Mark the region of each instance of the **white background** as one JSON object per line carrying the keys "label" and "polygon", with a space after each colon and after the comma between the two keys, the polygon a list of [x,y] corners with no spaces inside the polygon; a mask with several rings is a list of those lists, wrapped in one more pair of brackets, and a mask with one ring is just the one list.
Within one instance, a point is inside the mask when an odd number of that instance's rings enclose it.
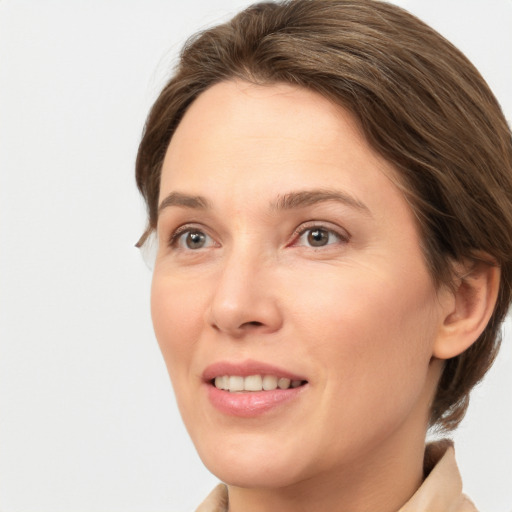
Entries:
{"label": "white background", "polygon": [[[152,332],[149,311],[150,272],[133,246],[144,226],[144,208],[134,186],[133,169],[137,146],[146,113],[168,75],[185,37],[232,14],[250,2],[239,0],[144,0],[0,0],[0,512],[155,512],[193,510],[217,480],[202,467],[179,419],[167,375]],[[455,437],[465,488],[483,512],[512,512],[512,331],[509,326],[500,358],[482,386],[475,391],[467,418]],[[434,26],[463,50],[484,74],[500,101],[509,120],[512,116],[512,0],[403,0],[398,2]]]}

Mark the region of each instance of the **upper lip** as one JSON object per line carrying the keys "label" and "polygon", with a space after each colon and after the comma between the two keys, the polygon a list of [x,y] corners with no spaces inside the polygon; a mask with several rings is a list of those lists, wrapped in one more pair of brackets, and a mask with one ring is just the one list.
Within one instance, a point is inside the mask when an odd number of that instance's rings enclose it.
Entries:
{"label": "upper lip", "polygon": [[241,362],[223,361],[219,361],[212,364],[205,368],[202,375],[203,379],[207,382],[219,376],[240,376],[244,377],[254,375],[271,375],[279,377],[287,378],[291,380],[299,380],[303,381],[307,379],[300,375],[274,365],[263,362],[252,360],[246,360]]}

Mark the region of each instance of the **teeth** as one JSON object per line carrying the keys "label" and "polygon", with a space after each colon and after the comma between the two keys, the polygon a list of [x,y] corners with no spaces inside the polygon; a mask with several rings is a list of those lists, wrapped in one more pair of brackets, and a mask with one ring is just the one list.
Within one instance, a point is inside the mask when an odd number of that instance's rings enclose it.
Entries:
{"label": "teeth", "polygon": [[275,376],[267,375],[263,377],[262,386],[263,386],[263,390],[274,390],[277,388],[278,382],[278,378]]}
{"label": "teeth", "polygon": [[230,392],[253,391],[270,391],[278,388],[282,390],[299,387],[303,382],[299,380],[291,380],[287,378],[278,378],[277,376],[269,375],[262,376],[260,375],[253,375],[245,377],[239,376],[229,376],[219,376],[214,379],[214,384],[217,389],[226,390]]}
{"label": "teeth", "polygon": [[229,377],[227,376],[220,376],[215,378],[215,385],[218,389],[227,390],[229,389]]}
{"label": "teeth", "polygon": [[244,390],[247,391],[260,391],[263,389],[262,386],[262,377],[259,375],[255,375],[253,376],[249,376],[244,379]]}
{"label": "teeth", "polygon": [[280,378],[278,381],[278,387],[281,389],[287,389],[290,387],[290,383],[291,383],[290,379],[284,378]]}
{"label": "teeth", "polygon": [[244,377],[238,376],[230,376],[229,379],[229,391],[233,392],[242,391],[244,390]]}

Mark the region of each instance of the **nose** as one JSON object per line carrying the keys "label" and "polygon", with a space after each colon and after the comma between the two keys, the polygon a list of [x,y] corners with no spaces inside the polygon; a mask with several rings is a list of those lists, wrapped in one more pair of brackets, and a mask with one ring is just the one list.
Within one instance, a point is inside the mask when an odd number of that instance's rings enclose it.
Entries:
{"label": "nose", "polygon": [[214,329],[235,338],[241,338],[250,333],[266,334],[278,331],[281,327],[283,322],[282,311],[279,303],[274,270],[271,264],[263,258],[248,254],[248,251],[233,251],[229,258],[225,259],[220,269],[208,312],[207,320]]}

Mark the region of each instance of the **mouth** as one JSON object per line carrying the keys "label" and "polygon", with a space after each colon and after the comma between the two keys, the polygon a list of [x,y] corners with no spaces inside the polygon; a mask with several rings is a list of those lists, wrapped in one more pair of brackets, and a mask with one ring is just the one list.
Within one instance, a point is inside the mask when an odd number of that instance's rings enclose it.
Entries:
{"label": "mouth", "polygon": [[239,363],[227,362],[219,362],[211,365],[203,372],[203,379],[209,400],[215,409],[224,415],[246,418],[252,418],[275,411],[280,415],[284,411],[283,407],[288,407],[299,399],[309,387],[309,382],[304,377],[275,366],[251,360]]}
{"label": "mouth", "polygon": [[252,392],[273,391],[278,390],[286,390],[292,388],[297,388],[305,385],[308,381],[299,379],[293,380],[286,377],[282,377],[274,375],[260,375],[259,374],[246,376],[232,375],[227,375],[217,376],[210,380],[210,384],[219,390],[227,391],[231,393]]}

